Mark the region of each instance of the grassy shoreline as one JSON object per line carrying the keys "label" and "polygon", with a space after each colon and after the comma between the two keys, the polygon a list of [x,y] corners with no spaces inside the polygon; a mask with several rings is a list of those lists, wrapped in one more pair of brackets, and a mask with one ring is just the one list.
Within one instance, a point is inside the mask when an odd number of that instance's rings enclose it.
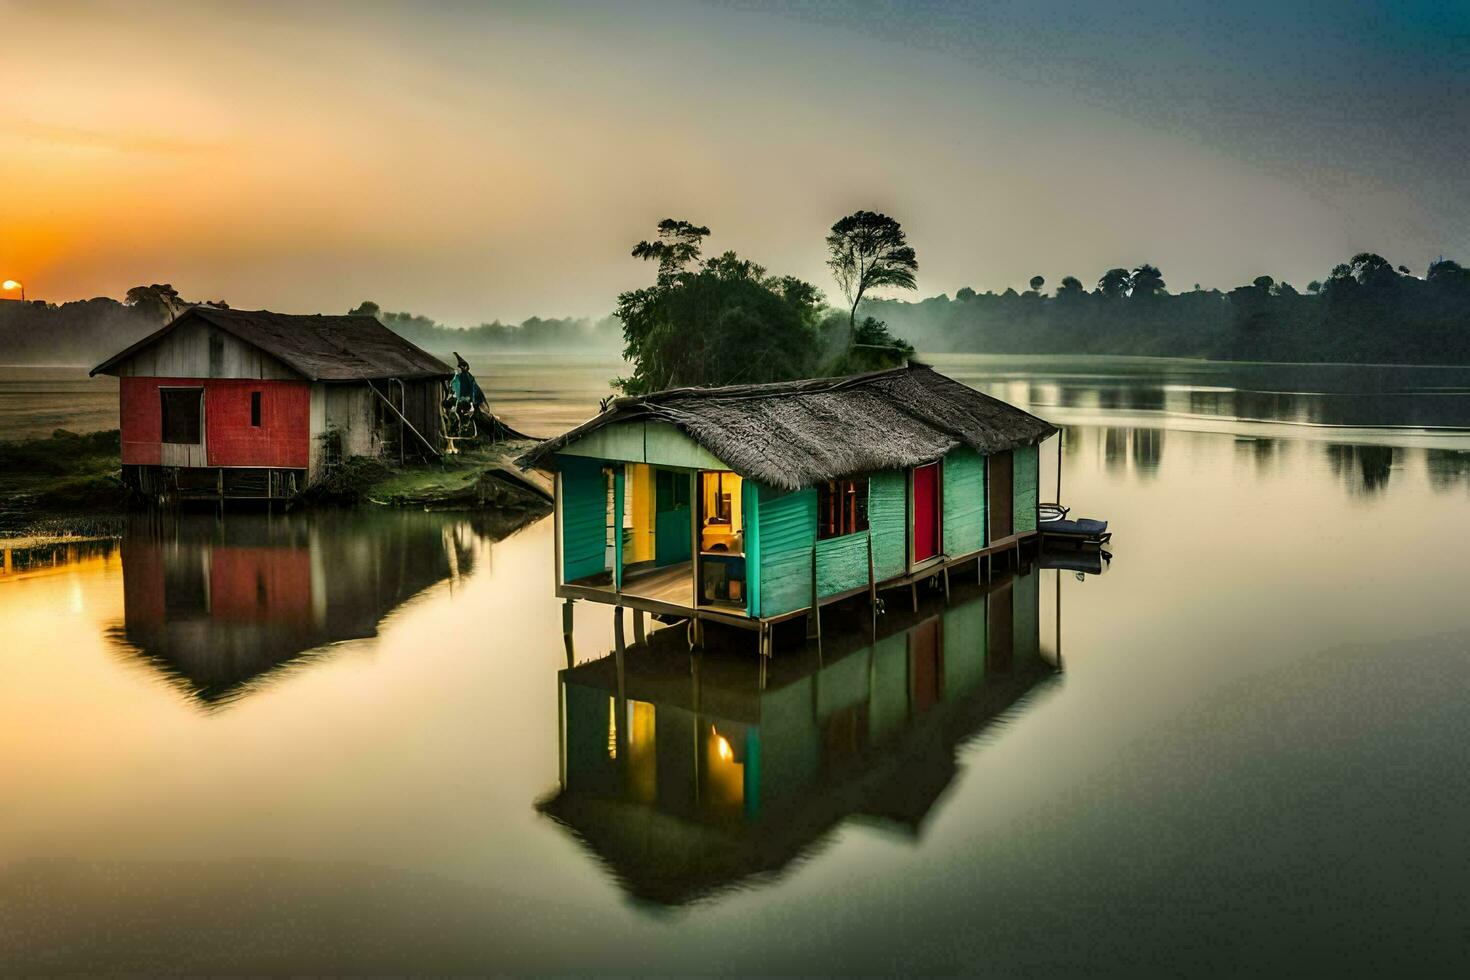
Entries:
{"label": "grassy shoreline", "polygon": [[[80,434],[58,429],[50,437],[0,443],[0,538],[72,538],[117,535],[132,503],[121,478],[119,430]],[[550,505],[540,484],[511,470],[509,462],[530,443],[510,442],[469,450],[438,462],[397,467],[366,459],[350,460],[293,504],[298,507],[378,506],[428,510],[549,510]]]}

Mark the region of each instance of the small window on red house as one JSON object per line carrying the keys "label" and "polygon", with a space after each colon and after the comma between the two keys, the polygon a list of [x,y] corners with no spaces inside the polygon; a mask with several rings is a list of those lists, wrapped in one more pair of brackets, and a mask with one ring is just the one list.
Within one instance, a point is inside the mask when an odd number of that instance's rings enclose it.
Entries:
{"label": "small window on red house", "polygon": [[162,443],[196,445],[202,443],[202,416],[203,388],[161,388],[161,439]]}
{"label": "small window on red house", "polygon": [[262,393],[257,391],[251,393],[251,425],[258,428],[261,424],[261,415]]}
{"label": "small window on red house", "polygon": [[868,481],[866,477],[823,482],[818,484],[818,537],[823,539],[841,536],[867,530],[869,526],[867,511],[868,493]]}

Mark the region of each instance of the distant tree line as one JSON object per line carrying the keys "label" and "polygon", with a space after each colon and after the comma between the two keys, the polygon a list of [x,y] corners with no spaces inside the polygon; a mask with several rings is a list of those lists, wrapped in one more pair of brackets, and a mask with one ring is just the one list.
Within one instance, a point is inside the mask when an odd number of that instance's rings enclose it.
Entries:
{"label": "distant tree line", "polygon": [[550,352],[557,351],[616,353],[620,342],[619,324],[612,316],[597,318],[551,318],[531,317],[518,324],[507,324],[497,320],[467,328],[448,326],[425,316],[406,312],[386,312],[373,301],[364,301],[348,313],[375,316],[396,333],[432,353],[459,350],[463,352],[517,350]]}
{"label": "distant tree line", "polygon": [[[0,300],[0,363],[93,365],[164,326],[190,306],[201,305],[230,308],[224,300],[186,300],[169,284],[152,284],[130,288],[122,301],[107,297],[53,304],[42,301]],[[508,350],[550,351],[565,350],[616,353],[621,342],[619,324],[610,316],[597,319],[532,317],[516,325],[494,321],[466,329],[447,326],[419,314],[382,312],[375,303],[365,302],[353,311],[377,315],[387,326],[424,348],[440,354],[456,349],[466,352]]]}
{"label": "distant tree line", "polygon": [[1028,290],[978,293],[970,288],[913,303],[890,300],[864,300],[861,311],[880,316],[924,350],[1005,353],[1077,353],[1172,356],[1275,361],[1470,364],[1470,271],[1445,258],[1431,264],[1422,278],[1372,252],[1353,256],[1301,290],[1267,275],[1225,292],[1199,288],[1171,294],[1159,269],[1151,264],[1107,270],[1090,291],[1078,278],[1066,276],[1051,295],[1044,293],[1045,279],[1033,276]]}

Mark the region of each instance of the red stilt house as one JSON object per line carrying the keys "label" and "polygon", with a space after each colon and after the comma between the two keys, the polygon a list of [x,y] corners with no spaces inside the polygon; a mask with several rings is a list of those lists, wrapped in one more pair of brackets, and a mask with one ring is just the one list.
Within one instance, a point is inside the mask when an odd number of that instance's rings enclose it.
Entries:
{"label": "red stilt house", "polygon": [[144,494],[266,499],[290,497],[317,479],[324,467],[349,456],[395,457],[437,455],[441,442],[440,407],[450,368],[369,316],[288,315],[264,311],[241,311],[199,306],[187,310],[168,325],[102,363],[91,371],[120,378],[120,421],[124,480]]}

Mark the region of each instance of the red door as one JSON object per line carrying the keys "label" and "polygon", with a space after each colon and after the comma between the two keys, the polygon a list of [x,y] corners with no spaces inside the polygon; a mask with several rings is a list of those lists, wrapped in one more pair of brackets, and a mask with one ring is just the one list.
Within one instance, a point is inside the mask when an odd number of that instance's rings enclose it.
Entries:
{"label": "red door", "polygon": [[913,561],[916,565],[938,554],[940,550],[940,496],[939,463],[915,468],[913,475],[913,488],[914,542]]}

